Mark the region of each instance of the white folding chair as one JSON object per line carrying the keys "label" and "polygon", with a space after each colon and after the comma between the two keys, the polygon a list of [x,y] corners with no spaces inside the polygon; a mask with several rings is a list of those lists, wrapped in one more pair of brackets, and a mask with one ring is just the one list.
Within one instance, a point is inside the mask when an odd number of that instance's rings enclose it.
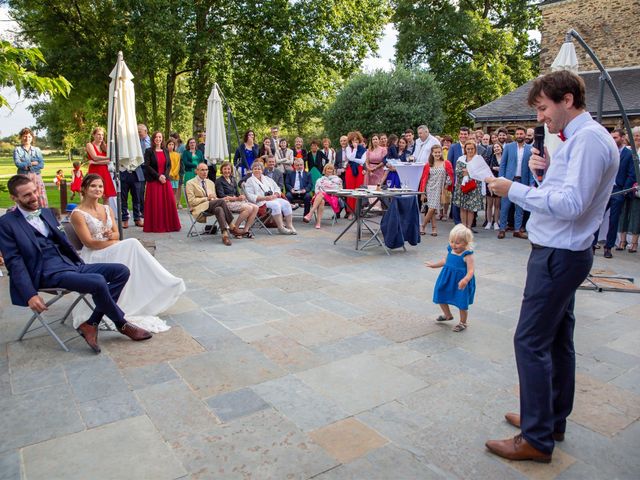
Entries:
{"label": "white folding chair", "polygon": [[[256,217],[253,225],[251,229],[253,231],[256,225],[258,226],[256,232],[264,229],[268,235],[272,235],[272,233],[266,224],[271,220],[271,210],[267,208],[264,214],[260,215],[259,213]],[[241,188],[243,193],[246,198],[248,198],[246,194],[245,185],[243,184]]]}

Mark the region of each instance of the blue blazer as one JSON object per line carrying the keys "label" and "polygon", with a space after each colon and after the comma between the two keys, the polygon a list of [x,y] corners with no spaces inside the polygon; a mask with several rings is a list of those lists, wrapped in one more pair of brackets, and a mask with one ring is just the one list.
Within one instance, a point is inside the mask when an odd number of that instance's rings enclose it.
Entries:
{"label": "blue blazer", "polygon": [[463,155],[463,149],[461,144],[459,142],[452,144],[448,151],[447,159],[451,164],[455,173],[457,159]]}
{"label": "blue blazer", "polygon": [[499,172],[499,175],[512,181],[517,175],[521,177],[520,183],[527,185],[533,185],[533,177],[529,168],[528,164],[531,153],[531,145],[525,144],[522,162],[520,172],[516,172],[517,166],[517,142],[510,142],[504,146]]}
{"label": "blue blazer", "polygon": [[[629,148],[624,147],[620,152],[620,162],[618,171],[615,180],[614,190],[622,190],[630,188],[636,183],[635,172],[632,153]],[[629,192],[630,195],[633,195],[633,192]]]}
{"label": "blue blazer", "polygon": [[[299,189],[304,189],[309,194],[312,190],[311,177],[308,172],[302,171],[302,181]],[[291,192],[294,187],[297,173],[295,170],[287,173],[285,182],[286,186],[286,191]]]}
{"label": "blue blazer", "polygon": [[[28,306],[28,300],[38,293],[43,267],[43,259],[34,228],[26,220],[17,208],[0,217],[0,248],[10,275],[10,294],[13,305]],[[41,218],[51,231],[52,236],[56,239],[62,253],[76,264],[80,265],[84,263],[68,240],[50,209],[42,209]]]}
{"label": "blue blazer", "polygon": [[[352,161],[347,162],[349,163],[352,173],[353,176],[356,177],[358,176],[358,167],[361,166],[357,163]],[[361,145],[358,145],[356,152],[356,158],[361,159],[365,153],[366,153],[367,149]]]}

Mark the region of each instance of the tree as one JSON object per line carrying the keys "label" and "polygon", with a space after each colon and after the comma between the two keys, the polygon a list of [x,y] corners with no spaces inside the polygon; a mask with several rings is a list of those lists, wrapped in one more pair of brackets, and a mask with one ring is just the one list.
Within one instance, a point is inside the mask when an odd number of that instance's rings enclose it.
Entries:
{"label": "tree", "polygon": [[398,30],[398,40],[396,46],[398,63],[410,67],[423,66],[433,73],[445,95],[446,131],[457,131],[458,127],[469,123],[467,112],[511,91],[532,78],[537,70],[538,42],[529,39],[528,31],[537,28],[541,22],[537,6],[521,0],[439,0],[435,1],[419,0],[397,0],[397,6],[393,20]]}
{"label": "tree", "polygon": [[363,58],[376,48],[376,43],[390,14],[389,0],[284,0],[233,2],[215,0],[9,0],[10,13],[21,27],[23,39],[40,47],[49,64],[43,71],[63,74],[74,83],[74,91],[64,107],[56,101],[39,107],[37,120],[64,121],[65,125],[46,125],[70,138],[70,129],[86,128],[86,119],[94,119],[88,107],[103,105],[105,120],[109,75],[119,49],[123,51],[127,64],[135,77],[137,115],[152,130],[176,130],[185,136],[203,127],[208,96],[215,81],[220,85],[232,108],[239,127],[261,128],[275,122],[298,132],[314,118],[319,117],[338,89],[358,68]]}
{"label": "tree", "polygon": [[[9,41],[0,40],[0,87],[14,87],[18,94],[30,89],[40,95],[47,93],[51,95],[60,95],[67,96],[71,89],[71,85],[63,76],[47,77],[38,75],[34,70],[35,66],[46,63],[44,57],[38,48],[21,48],[11,45]],[[0,107],[11,107],[4,96],[0,95]]]}
{"label": "tree", "polygon": [[349,131],[358,130],[368,137],[371,133],[401,133],[411,126],[415,130],[420,124],[427,124],[432,131],[440,131],[443,125],[442,102],[442,94],[432,75],[423,71],[411,71],[399,68],[392,72],[378,71],[372,74],[361,74],[348,83],[339,94],[324,116],[324,122],[330,137],[336,140]]}

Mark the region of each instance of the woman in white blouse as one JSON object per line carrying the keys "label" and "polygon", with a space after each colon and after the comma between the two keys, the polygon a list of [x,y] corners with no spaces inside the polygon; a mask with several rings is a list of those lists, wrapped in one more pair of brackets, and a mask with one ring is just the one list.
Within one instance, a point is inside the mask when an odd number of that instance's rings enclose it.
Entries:
{"label": "woman in white blouse", "polygon": [[288,141],[284,138],[279,139],[279,148],[276,149],[276,165],[279,170],[284,174],[293,171],[293,165],[294,157],[293,150],[288,147]]}
{"label": "woman in white blouse", "polygon": [[271,209],[271,215],[277,226],[279,233],[293,235],[298,234],[292,224],[292,210],[291,205],[286,198],[283,198],[281,191],[277,184],[270,178],[263,174],[263,162],[255,161],[252,166],[252,174],[245,183],[244,187],[247,199],[260,207],[266,204],[267,208]]}

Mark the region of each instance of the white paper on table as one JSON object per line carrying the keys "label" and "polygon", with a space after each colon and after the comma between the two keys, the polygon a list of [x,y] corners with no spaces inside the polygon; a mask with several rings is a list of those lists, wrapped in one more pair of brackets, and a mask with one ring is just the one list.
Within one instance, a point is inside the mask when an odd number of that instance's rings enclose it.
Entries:
{"label": "white paper on table", "polygon": [[475,155],[467,164],[467,169],[471,178],[477,181],[484,181],[486,178],[494,176],[490,168],[485,161],[480,155]]}

